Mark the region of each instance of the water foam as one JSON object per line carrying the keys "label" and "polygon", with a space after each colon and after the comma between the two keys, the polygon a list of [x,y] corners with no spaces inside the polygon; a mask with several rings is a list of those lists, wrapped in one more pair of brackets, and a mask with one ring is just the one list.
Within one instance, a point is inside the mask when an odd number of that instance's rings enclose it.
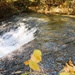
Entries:
{"label": "water foam", "polygon": [[20,23],[20,25],[17,29],[13,30],[11,30],[8,32],[7,32],[1,36],[0,37],[0,58],[15,50],[18,49],[23,45],[33,40],[34,40],[34,33],[36,32],[36,28],[32,28],[29,30],[26,28],[24,23]]}

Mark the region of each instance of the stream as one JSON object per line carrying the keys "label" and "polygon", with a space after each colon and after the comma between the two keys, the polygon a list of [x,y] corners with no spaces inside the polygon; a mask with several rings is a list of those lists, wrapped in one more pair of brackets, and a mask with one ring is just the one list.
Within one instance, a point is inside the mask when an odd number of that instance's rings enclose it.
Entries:
{"label": "stream", "polygon": [[2,22],[2,25],[0,27],[0,31],[1,35],[0,36],[0,57],[2,57],[13,51],[18,49],[25,44],[35,39],[34,34],[37,30],[37,26],[43,24],[42,21],[43,23],[44,19],[42,19],[34,17],[29,17],[25,18],[27,17],[24,17],[20,16],[22,17],[18,16],[20,17],[15,17],[15,19],[13,18],[14,21],[10,20],[9,22],[9,20],[5,22],[6,21]]}
{"label": "stream", "polygon": [[[1,64],[2,69],[7,70],[7,72],[5,73],[2,72],[3,75],[13,75],[13,72],[18,70],[19,69],[23,69],[28,71],[27,67],[24,68],[24,65],[21,65],[21,67],[17,67],[19,68],[15,70],[13,66],[12,64],[10,68],[8,64],[13,62],[14,61],[8,62],[8,60],[11,61],[8,58],[11,58],[7,55],[12,55],[11,53],[17,50],[24,50],[23,54],[24,53],[29,53],[25,56],[24,54],[22,56],[21,52],[19,52],[20,54],[16,54],[17,56],[19,55],[18,60],[17,59],[16,57],[16,62],[20,59],[21,62],[19,62],[16,64],[14,64],[15,66],[23,63],[25,59],[26,60],[30,57],[26,58],[29,55],[30,56],[34,49],[39,49],[41,50],[43,54],[43,58],[41,64],[40,64],[42,69],[44,69],[43,72],[44,73],[46,73],[48,75],[58,75],[59,71],[63,68],[63,64],[69,60],[71,59],[75,64],[75,18],[67,16],[55,15],[48,15],[42,14],[30,13],[28,14],[23,14],[16,16],[14,16],[7,20],[0,23],[0,52]],[[6,59],[1,59],[4,58],[7,56],[9,57]],[[9,67],[9,69],[5,68],[8,67]],[[12,70],[11,67],[12,67],[13,67]],[[7,63],[2,63],[5,62]],[[17,75],[19,75],[18,73]],[[39,73],[38,75],[40,75]],[[14,56],[13,57],[14,59]],[[5,66],[6,65],[8,66]]]}

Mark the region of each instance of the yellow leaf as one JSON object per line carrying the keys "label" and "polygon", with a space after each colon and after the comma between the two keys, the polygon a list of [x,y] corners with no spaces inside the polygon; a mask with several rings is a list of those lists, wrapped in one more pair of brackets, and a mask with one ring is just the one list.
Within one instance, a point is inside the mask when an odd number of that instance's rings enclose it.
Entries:
{"label": "yellow leaf", "polygon": [[62,72],[58,75],[70,75],[70,73],[66,72]]}
{"label": "yellow leaf", "polygon": [[33,53],[33,54],[41,56],[42,54],[40,50],[36,49],[35,49]]}
{"label": "yellow leaf", "polygon": [[70,73],[70,75],[75,75],[75,73]]}
{"label": "yellow leaf", "polygon": [[64,68],[61,70],[60,75],[75,75],[75,67],[72,61],[73,60],[69,60],[69,63],[66,63],[66,67],[65,65]]}
{"label": "yellow leaf", "polygon": [[74,68],[66,63],[66,65],[69,70],[69,72],[74,72]]}
{"label": "yellow leaf", "polygon": [[28,60],[24,62],[25,65],[29,65],[29,61],[31,60]]}
{"label": "yellow leaf", "polygon": [[33,54],[31,56],[31,60],[37,62],[35,63],[39,63],[42,59],[42,55],[41,51],[36,49],[37,50],[34,50]]}
{"label": "yellow leaf", "polygon": [[30,68],[36,71],[40,71],[39,65],[35,62],[31,60],[30,60],[29,64]]}
{"label": "yellow leaf", "polygon": [[36,71],[40,71],[39,65],[38,64],[42,59],[42,55],[41,51],[36,49],[37,50],[34,50],[33,54],[31,56],[30,60],[29,60],[23,63],[26,65],[29,65],[30,68]]}
{"label": "yellow leaf", "polygon": [[69,72],[69,68],[66,66],[65,65],[63,71],[65,72]]}
{"label": "yellow leaf", "polygon": [[69,64],[70,66],[74,66],[73,62],[71,61],[73,60],[69,60]]}
{"label": "yellow leaf", "polygon": [[41,56],[39,56],[31,55],[31,60],[37,63],[38,63],[42,60]]}

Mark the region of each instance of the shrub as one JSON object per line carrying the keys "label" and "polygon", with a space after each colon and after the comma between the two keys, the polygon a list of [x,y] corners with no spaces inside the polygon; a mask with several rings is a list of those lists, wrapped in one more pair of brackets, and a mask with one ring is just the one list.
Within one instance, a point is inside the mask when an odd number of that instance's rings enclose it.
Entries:
{"label": "shrub", "polygon": [[6,1],[1,1],[0,4],[0,10],[1,14],[0,12],[0,18],[2,18],[7,17],[13,14],[15,10],[13,5],[11,4],[13,3],[4,2]]}

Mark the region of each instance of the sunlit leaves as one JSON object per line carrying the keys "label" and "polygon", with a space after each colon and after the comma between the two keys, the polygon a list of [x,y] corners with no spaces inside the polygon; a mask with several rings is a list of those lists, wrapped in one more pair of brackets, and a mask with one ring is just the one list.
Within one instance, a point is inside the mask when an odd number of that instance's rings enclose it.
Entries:
{"label": "sunlit leaves", "polygon": [[25,65],[29,65],[30,68],[36,71],[40,71],[39,65],[38,64],[42,59],[42,55],[41,51],[36,49],[36,51],[35,49],[31,56],[30,60],[25,61],[24,63]]}
{"label": "sunlit leaves", "polygon": [[66,67],[65,65],[64,67],[60,73],[60,75],[75,75],[75,66],[72,62],[72,60],[69,60],[69,63],[66,63]]}

